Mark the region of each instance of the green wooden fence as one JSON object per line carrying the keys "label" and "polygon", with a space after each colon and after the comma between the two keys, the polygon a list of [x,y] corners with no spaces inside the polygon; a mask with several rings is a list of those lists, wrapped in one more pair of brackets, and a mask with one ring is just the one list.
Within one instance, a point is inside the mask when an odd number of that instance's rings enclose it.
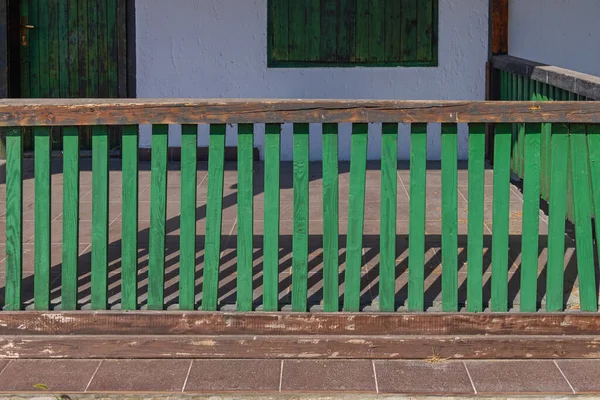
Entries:
{"label": "green wooden fence", "polygon": [[[587,97],[562,89],[547,83],[542,82],[514,73],[500,70],[500,100],[509,101],[590,101]],[[551,193],[551,176],[553,165],[551,146],[552,128],[550,123],[542,124],[542,134],[540,140],[541,166],[540,194],[544,200],[549,201]],[[525,124],[512,124],[512,144],[511,169],[519,178],[523,179],[525,175]],[[572,221],[574,220],[573,187],[572,175],[570,171],[571,167],[569,147],[571,143],[565,143],[564,150],[568,157],[567,164],[567,217]]]}
{"label": "green wooden fence", "polygon": [[[441,143],[442,209],[442,300],[444,312],[458,312],[458,221],[457,122],[476,120],[469,124],[467,311],[480,313],[485,307],[482,294],[484,227],[485,122],[499,121],[495,126],[492,253],[491,310],[498,313],[508,311],[510,169],[514,166],[513,121],[526,122],[520,136],[522,172],[527,176],[524,188],[520,311],[531,312],[538,308],[538,226],[540,183],[549,182],[551,190],[547,276],[546,311],[562,311],[563,303],[566,191],[568,179],[573,181],[575,223],[581,311],[598,310],[591,211],[600,209],[600,196],[592,203],[587,183],[591,180],[593,193],[600,193],[600,131],[598,121],[600,106],[574,116],[572,104],[560,103],[560,108],[544,108],[542,103],[510,103],[470,102],[433,105],[426,103],[358,103],[318,106],[310,102],[291,105],[258,104],[256,116],[241,102],[238,111],[223,111],[220,104],[209,104],[172,116],[172,105],[127,114],[117,106],[111,111],[64,106],[53,111],[51,124],[81,118],[81,125],[93,125],[100,122],[123,125],[122,178],[122,247],[121,294],[123,310],[139,309],[137,268],[138,184],[138,127],[130,122],[182,121],[181,176],[181,220],[179,284],[179,309],[217,311],[224,179],[225,123],[211,123],[209,136],[208,193],[203,266],[196,261],[196,160],[197,126],[188,122],[238,121],[238,174],[237,310],[254,310],[252,281],[254,125],[247,121],[267,120],[265,139],[264,219],[262,309],[269,311],[278,310],[280,186],[281,123],[272,120],[301,120],[293,128],[293,212],[292,311],[307,312],[309,177],[309,130],[306,121],[329,120],[323,127],[323,307],[325,311],[360,311],[360,284],[363,241],[367,148],[369,137],[365,117],[371,109],[371,121],[381,118],[381,181],[379,299],[380,311],[395,312],[396,248],[397,157],[398,125],[389,120],[443,122]],[[23,242],[23,139],[20,126],[34,125],[35,139],[35,310],[50,309],[51,241],[51,191],[50,178],[51,146],[48,113],[39,108],[22,106],[11,112],[0,109],[0,122],[5,125],[13,124],[7,137],[6,212],[6,310],[22,310]],[[105,125],[94,125],[92,140],[92,225],[91,306],[95,311],[108,309],[108,271],[109,131]],[[427,123],[414,122],[410,131],[410,204],[408,292],[408,310],[424,311],[424,292]],[[150,310],[164,309],[168,130],[165,124],[153,124],[152,137],[150,232],[147,303]],[[77,125],[65,128],[63,210],[61,310],[76,310],[78,294],[79,138]],[[338,242],[338,122],[359,120],[352,127],[347,248],[343,290],[339,283]],[[543,180],[541,166],[550,157],[553,163],[548,178]],[[195,272],[203,268],[203,285],[196,285]],[[554,119],[560,122],[548,126],[540,122]],[[200,305],[194,301],[198,291],[203,296]],[[575,119],[576,124],[561,123]]]}

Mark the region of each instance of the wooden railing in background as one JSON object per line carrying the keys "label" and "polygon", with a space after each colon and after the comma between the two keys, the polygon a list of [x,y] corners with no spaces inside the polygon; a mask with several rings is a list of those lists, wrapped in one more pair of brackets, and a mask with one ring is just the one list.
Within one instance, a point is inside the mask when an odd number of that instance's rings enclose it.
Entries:
{"label": "wooden railing in background", "polygon": [[[547,65],[506,55],[493,57],[492,65],[497,70],[498,86],[497,100],[506,101],[595,101],[600,100],[600,77],[593,76],[562,68]],[[541,149],[541,195],[544,200],[549,201],[551,193],[551,174],[554,167],[551,155],[551,123],[542,124]],[[511,170],[523,180],[525,173],[524,169],[525,163],[524,145],[525,141],[525,124],[513,124],[513,144],[511,160]],[[574,188],[570,172],[571,164],[570,159],[569,144],[565,143],[565,152],[567,156],[567,217],[574,222],[573,192]],[[597,148],[589,147],[589,153],[595,152]]]}
{"label": "wooden railing in background", "polygon": [[[23,179],[23,140],[20,127],[33,127],[35,135],[35,310],[50,309],[50,165],[51,159],[50,126],[66,126],[64,151],[62,311],[77,308],[77,265],[79,177],[78,126],[92,126],[92,166],[93,186],[91,306],[93,310],[107,310],[109,125],[123,125],[123,211],[121,296],[123,310],[137,309],[138,125],[153,124],[152,144],[150,248],[148,276],[148,309],[164,310],[164,298],[168,124],[182,124],[180,269],[179,310],[196,310],[195,217],[197,124],[210,124],[206,233],[201,310],[217,311],[223,194],[225,124],[238,124],[238,179],[237,308],[241,311],[252,311],[253,167],[253,124],[266,122],[265,155],[265,209],[263,311],[278,311],[279,178],[281,123],[294,123],[293,145],[294,191],[293,218],[292,311],[307,311],[309,140],[308,123],[323,123],[324,249],[324,311],[339,312],[338,251],[338,123],[352,122],[347,255],[343,295],[343,311],[359,312],[367,147],[367,123],[382,122],[380,265],[380,311],[394,311],[394,288],[396,265],[396,154],[399,122],[411,124],[409,261],[408,310],[424,311],[424,259],[426,183],[427,123],[442,122],[442,300],[444,312],[458,312],[458,284],[457,123],[469,123],[469,179],[467,310],[474,313],[483,310],[482,291],[485,123],[495,123],[494,189],[492,247],[492,311],[501,312],[508,310],[508,285],[509,211],[512,123],[526,124],[523,133],[524,172],[527,176],[524,189],[520,312],[537,311],[538,233],[541,162],[540,147],[545,124],[552,123],[550,155],[552,159],[548,275],[546,311],[563,310],[565,209],[567,172],[567,144],[571,150],[572,179],[576,187],[574,207],[581,310],[597,311],[597,297],[591,217],[592,209],[600,209],[600,200],[591,205],[586,183],[591,179],[595,193],[600,189],[600,103],[588,102],[343,101],[325,100],[4,100],[0,101],[0,126],[7,127],[7,208],[6,309],[21,310]],[[586,142],[592,143],[588,157]]]}

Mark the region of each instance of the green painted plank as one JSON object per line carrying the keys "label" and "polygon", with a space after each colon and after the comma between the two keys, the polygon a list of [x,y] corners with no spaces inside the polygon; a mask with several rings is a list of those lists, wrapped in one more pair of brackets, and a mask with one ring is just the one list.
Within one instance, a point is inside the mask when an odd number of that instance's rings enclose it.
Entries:
{"label": "green painted plank", "polygon": [[[546,124],[542,124],[542,129],[540,149],[541,163],[540,191],[543,199],[548,200],[548,196],[549,188],[548,184],[550,171],[548,162],[549,160],[549,151],[551,147],[551,141],[549,138],[549,134],[547,131]],[[536,90],[537,94],[537,101],[546,101],[544,94],[545,84],[541,82],[537,82]]]}
{"label": "green painted plank", "polygon": [[[30,62],[31,40],[33,37],[32,33],[28,31],[25,38],[27,42],[27,48],[19,51],[20,63],[20,85],[21,97],[26,98],[31,98],[30,87]],[[31,20],[29,10],[29,0],[24,0],[19,2],[19,10],[21,18],[27,20],[28,24],[31,24]]]}
{"label": "green painted plank", "polygon": [[109,98],[109,92],[108,67],[109,64],[108,43],[108,18],[107,13],[106,0],[95,0],[97,3],[97,16],[98,20],[96,33],[98,52],[98,56],[97,60],[98,64],[98,73],[97,77],[98,81],[98,95],[102,98]]}
{"label": "green painted plank", "polygon": [[408,311],[424,311],[424,286],[425,244],[426,202],[426,171],[427,149],[427,125],[412,123],[411,128],[410,163],[409,236],[409,266],[408,289]]}
{"label": "green painted plank", "polygon": [[[117,98],[118,97],[118,44],[117,21],[117,0],[106,0],[106,9],[107,49],[107,68],[108,90],[108,96],[111,98]],[[115,134],[115,141],[120,137]]]}
{"label": "green painted plank", "polygon": [[442,307],[445,312],[458,311],[458,241],[457,237],[458,231],[458,174],[457,170],[458,144],[457,124],[442,124],[442,153],[441,170],[442,180],[442,269]]}
{"label": "green painted plank", "polygon": [[401,13],[402,17],[401,24],[401,35],[402,39],[401,44],[401,54],[402,56],[401,61],[405,62],[417,60],[417,20],[418,16],[417,14],[418,4],[417,0],[402,0],[402,6]]}
{"label": "green painted plank", "polygon": [[[89,65],[88,58],[88,51],[83,50],[88,48],[88,2],[79,0],[77,2],[77,22],[75,26],[77,27],[77,39],[78,61],[78,74],[76,75],[78,79],[79,97],[90,97],[88,90],[88,69]],[[82,146],[86,145],[82,141]],[[82,135],[82,139],[86,136]]]}
{"label": "green painted plank", "polygon": [[306,55],[306,41],[308,37],[305,27],[306,22],[305,13],[305,9],[306,5],[304,1],[289,1],[288,16],[288,61],[305,61],[304,58]]}
{"label": "green painted plank", "polygon": [[251,124],[239,124],[238,129],[238,208],[237,263],[237,311],[252,311],[253,301],[253,171],[254,167],[253,162],[254,126]]}
{"label": "green painted plank", "polygon": [[288,54],[289,50],[288,43],[288,26],[289,16],[288,12],[289,4],[289,0],[281,0],[277,1],[268,1],[270,23],[268,24],[269,28],[269,40],[268,45],[269,49],[269,56],[272,61],[284,61],[288,60]]}
{"label": "green painted plank", "polygon": [[39,97],[44,98],[50,97],[50,37],[49,26],[50,22],[49,18],[50,0],[38,0],[38,23],[34,31],[37,31],[37,40],[39,43],[39,62],[38,66],[39,84]]}
{"label": "green painted plank", "polygon": [[292,310],[296,312],[303,312],[307,311],[307,286],[308,264],[308,224],[309,202],[309,124],[294,124],[293,145],[293,207],[294,211],[293,220],[292,267]]}
{"label": "green painted plank", "polygon": [[539,233],[540,185],[540,146],[541,124],[525,124],[525,143],[524,150],[525,158],[523,187],[524,192],[522,226],[521,283],[520,310],[524,312],[535,312],[537,308],[537,289],[538,267]]}
{"label": "green painted plank", "polygon": [[116,0],[110,0],[116,2],[116,31],[117,51],[117,96],[123,98],[128,96],[128,84],[127,80],[128,68],[128,52],[127,48],[128,44],[127,33],[127,13],[128,3]]}
{"label": "green painted plank", "polygon": [[265,133],[264,180],[264,223],[263,246],[263,263],[264,267],[263,276],[263,311],[278,311],[279,279],[279,228],[280,206],[280,142],[281,124],[266,124]]}
{"label": "green painted plank", "polygon": [[432,33],[434,29],[433,22],[433,4],[435,0],[422,0],[418,2],[417,19],[417,61],[432,61],[432,46],[433,42],[432,37]]}
{"label": "green painted plank", "polygon": [[338,158],[338,124],[323,124],[323,132],[322,136],[323,146],[323,259],[323,306],[325,312],[335,312],[339,311],[339,281],[338,277],[339,273],[339,245],[338,241],[339,229],[339,199]]}
{"label": "green painted plank", "polygon": [[198,125],[182,125],[181,171],[181,194],[180,223],[181,227],[180,244],[179,304],[179,309],[188,311],[195,309],[195,284],[196,262],[196,211],[197,189],[197,141]]}
{"label": "green painted plank", "polygon": [[321,53],[321,7],[321,0],[304,0],[305,14],[305,21],[302,30],[306,35],[304,43],[305,47],[304,52],[305,56],[303,61],[320,61]]}
{"label": "green painted plank", "polygon": [[[546,173],[545,180],[544,184],[545,190],[544,189],[545,200],[550,201],[551,183],[551,178],[552,160],[551,156],[552,152],[552,141],[551,137],[552,133],[552,124],[548,123],[546,124],[542,124],[543,134],[545,138],[546,143],[545,150],[545,167]],[[548,85],[543,83],[541,90],[541,101],[548,101]]]}
{"label": "green painted plank", "polygon": [[153,125],[152,130],[151,186],[150,219],[149,255],[148,274],[148,309],[153,310],[162,310],[164,306],[164,284],[165,268],[166,214],[167,170],[168,125]]}
{"label": "green painted plank", "polygon": [[224,175],[224,159],[226,128],[226,124],[212,124],[210,128],[208,174],[208,191],[207,206],[205,252],[205,260],[202,293],[202,309],[205,311],[216,311],[218,302],[218,294],[220,255],[222,220],[223,193]]}
{"label": "green painted plank", "polygon": [[467,258],[468,262],[467,277],[467,308],[469,312],[483,312],[482,288],[483,284],[482,276],[483,272],[483,250],[484,216],[485,162],[485,124],[469,124],[469,151],[468,174],[468,231]]}
{"label": "green painted plank", "polygon": [[320,24],[320,61],[329,62],[335,62],[337,59],[337,50],[338,42],[337,44],[338,18],[338,6],[337,2],[327,1],[321,1],[321,11],[320,15],[321,19]]}
{"label": "green painted plank", "polygon": [[340,22],[338,26],[337,41],[337,58],[338,62],[352,62],[356,61],[355,55],[356,53],[356,20],[357,4],[356,0],[339,0],[339,10]]}
{"label": "green painted plank", "polygon": [[23,140],[21,128],[8,128],[6,142],[6,290],[5,305],[7,311],[19,311],[22,305],[21,288],[23,264]]}
{"label": "green painted plank", "polygon": [[368,60],[370,62],[383,62],[385,59],[385,31],[386,21],[388,17],[385,13],[385,3],[388,1],[382,0],[370,0],[369,12],[368,31],[369,37]]}
{"label": "green painted plank", "polygon": [[381,186],[380,251],[379,303],[381,312],[395,312],[396,250],[397,192],[397,175],[398,123],[382,125],[381,180]]}
{"label": "green painted plank", "polygon": [[385,13],[386,17],[385,26],[385,34],[384,38],[385,46],[385,61],[399,63],[401,59],[400,55],[401,51],[401,1],[385,1]]}
{"label": "green painted plank", "polygon": [[79,239],[79,132],[77,127],[65,127],[63,133],[63,208],[62,261],[62,277],[61,310],[74,310],[77,308],[78,278],[78,257],[79,253],[78,249]]}
{"label": "green painted plank", "polygon": [[56,81],[55,80],[56,87],[51,89],[57,90],[54,97],[64,98],[69,97],[69,87],[70,83],[69,78],[69,64],[68,64],[70,56],[69,51],[69,30],[72,28],[69,24],[69,0],[64,0],[62,1],[57,1],[58,14],[56,32],[57,32],[56,39],[57,39],[54,51],[57,59],[57,69],[58,75]]}
{"label": "green painted plank", "polygon": [[369,35],[370,37],[369,25],[370,3],[366,1],[358,1],[356,5],[355,38],[356,43],[355,46],[355,62],[367,62],[369,55]]}
{"label": "green painted plank", "polygon": [[512,129],[510,124],[497,124],[495,129],[494,158],[493,204],[492,227],[492,284],[491,307],[492,311],[508,311],[508,256],[509,222],[510,188],[510,158]]}
{"label": "green painted plank", "polygon": [[[29,56],[30,68],[29,73],[30,93],[30,97],[35,98],[40,98],[40,68],[41,62],[40,58],[42,29],[41,29],[39,17],[39,0],[30,0],[29,5],[29,23],[38,29],[29,30],[29,38],[28,42],[29,46]],[[28,140],[24,143],[25,149],[31,149],[32,143]]]}
{"label": "green painted plank", "polygon": [[360,307],[360,299],[363,239],[365,196],[368,131],[368,124],[353,124],[352,128],[349,195],[348,206],[348,227],[346,264],[344,284],[344,312],[358,312]]}
{"label": "green painted plank", "polygon": [[570,131],[572,174],[573,187],[578,189],[573,192],[574,198],[574,206],[577,262],[578,270],[580,301],[581,311],[597,311],[597,297],[591,219],[591,212],[588,163],[586,129],[584,125],[572,125]]}
{"label": "green painted plank", "polygon": [[[516,174],[518,174],[519,156],[519,124],[513,123],[512,126],[512,135],[511,170]],[[509,97],[511,101],[518,100],[517,92],[518,79],[516,75],[511,73],[510,75],[511,79]]]}
{"label": "green painted plank", "polygon": [[50,128],[46,127],[33,127],[34,137],[34,148],[35,154],[34,160],[35,176],[35,243],[34,256],[35,260],[34,271],[34,301],[36,310],[48,310],[50,306],[50,277],[51,259],[50,255],[51,243],[50,235],[51,227],[51,176],[50,172],[51,154],[51,147]]}
{"label": "green painted plank", "polygon": [[98,80],[99,72],[98,26],[99,25],[98,14],[98,7],[101,0],[87,0],[88,8],[87,18],[88,26],[87,49],[88,55],[87,59],[88,65],[88,72],[87,89],[88,97],[99,97],[99,78]]}
{"label": "green painted plank", "polygon": [[78,33],[78,3],[83,2],[76,0],[68,0],[68,26],[67,41],[68,49],[67,70],[68,68],[67,76],[68,82],[67,86],[66,97],[73,98],[80,97],[79,92],[79,60],[80,54],[78,44],[79,44]]}
{"label": "green painted plank", "polygon": [[[518,132],[517,143],[518,144],[517,151],[517,160],[516,171],[518,175],[522,180],[524,176],[523,173],[524,160],[525,124],[521,123],[517,125]],[[519,76],[517,79],[517,100],[522,101],[526,100],[525,86],[524,77]]]}
{"label": "green painted plank", "polygon": [[91,306],[93,310],[106,310],[108,303],[107,293],[108,263],[108,229],[109,223],[108,219],[109,191],[109,163],[108,128],[104,126],[93,126],[92,131],[92,247]]}
{"label": "green painted plank", "polygon": [[137,125],[123,126],[122,137],[122,251],[122,266],[121,305],[123,310],[135,310],[137,306],[137,281],[138,245],[138,201],[139,195],[138,160],[139,130]]}
{"label": "green painted plank", "polygon": [[568,126],[563,124],[553,124],[551,134],[552,167],[549,171],[551,181],[548,226],[548,253],[546,299],[546,312],[563,311],[564,269],[566,199],[567,177],[567,158],[568,140]]}

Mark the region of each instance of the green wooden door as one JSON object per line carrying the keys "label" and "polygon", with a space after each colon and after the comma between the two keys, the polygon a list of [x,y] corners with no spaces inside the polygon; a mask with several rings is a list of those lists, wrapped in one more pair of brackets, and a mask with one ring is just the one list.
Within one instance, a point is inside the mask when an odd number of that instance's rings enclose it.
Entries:
{"label": "green wooden door", "polygon": [[[21,98],[115,98],[127,96],[126,1],[120,0],[20,0],[21,22]],[[89,129],[81,129],[81,149],[91,149],[91,137]],[[60,129],[54,129],[52,133],[53,149],[62,149],[62,133]],[[119,148],[119,135],[113,134],[111,138],[111,148]],[[25,149],[32,149],[31,135],[25,137]]]}

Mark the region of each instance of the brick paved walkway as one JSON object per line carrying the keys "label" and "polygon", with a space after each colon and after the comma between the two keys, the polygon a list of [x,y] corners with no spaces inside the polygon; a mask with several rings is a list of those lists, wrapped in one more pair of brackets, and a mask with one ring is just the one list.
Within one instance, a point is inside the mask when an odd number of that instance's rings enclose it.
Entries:
{"label": "brick paved walkway", "polygon": [[600,394],[600,360],[556,360],[496,361],[386,361],[354,360],[95,360],[14,360],[0,362],[0,394],[45,392],[54,395],[87,393],[92,394],[131,394],[135,393],[154,394],[215,394],[224,393],[253,394],[304,393],[330,394],[341,393],[351,394],[462,395],[553,395]]}
{"label": "brick paved walkway", "polygon": [[[364,308],[377,307],[380,210],[380,176],[378,163],[368,163],[367,179],[361,304]],[[427,175],[427,200],[425,301],[430,310],[438,310],[441,298],[441,179],[438,163],[430,163]],[[225,177],[221,269],[219,298],[221,306],[226,308],[236,302],[235,281],[237,226],[237,186],[236,163],[226,163]],[[322,187],[320,162],[310,165],[309,266],[309,305],[318,307],[322,297]],[[167,218],[166,307],[176,307],[178,279],[180,175],[178,162],[169,163]],[[121,181],[120,160],[111,161],[110,186],[109,268],[110,272],[109,302],[112,308],[119,309],[121,234]],[[281,176],[280,304],[290,304],[292,223],[293,215],[292,163],[282,163]],[[90,300],[91,224],[92,208],[91,177],[91,159],[83,159],[81,163],[80,240],[80,306],[86,308]],[[400,163],[398,174],[397,255],[398,259],[397,306],[402,311],[407,297],[407,271],[410,174],[406,164]],[[53,160],[52,175],[52,302],[56,306],[60,305],[60,288],[62,220],[62,181],[61,160]],[[32,283],[34,247],[34,194],[33,162],[25,159],[24,202],[24,299],[27,306],[32,303]],[[150,163],[140,163],[139,188],[139,268],[140,305],[145,305],[146,275],[148,256],[150,192]],[[519,279],[522,194],[517,187],[511,185],[509,299],[514,306],[519,304]],[[466,257],[468,200],[466,164],[460,164],[458,185],[459,223],[459,302],[464,305],[466,297]],[[255,238],[255,305],[260,306],[262,277],[263,189],[263,163],[255,163]],[[485,176],[484,305],[490,297],[493,171],[488,169]],[[204,241],[207,188],[207,163],[200,163],[198,173],[197,226],[197,256],[198,272],[197,285],[201,285]],[[345,245],[347,228],[349,177],[349,163],[340,163],[340,269],[342,282],[345,263]],[[565,290],[569,308],[577,309],[576,263],[572,241],[567,240]],[[539,303],[544,303],[547,242],[547,218],[540,213],[540,256]],[[0,281],[4,281],[5,230],[5,183],[0,183]],[[0,179],[4,174],[4,165],[0,165]]]}

